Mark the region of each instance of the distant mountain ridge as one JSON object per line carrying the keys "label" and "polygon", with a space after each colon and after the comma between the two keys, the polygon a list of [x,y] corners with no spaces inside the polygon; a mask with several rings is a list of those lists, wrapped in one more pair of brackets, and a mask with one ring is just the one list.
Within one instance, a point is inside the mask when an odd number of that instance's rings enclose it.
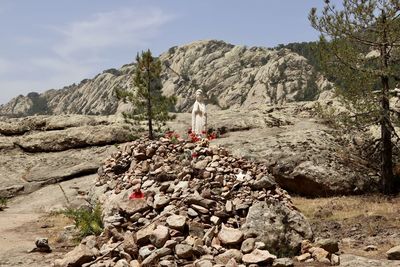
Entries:
{"label": "distant mountain ridge", "polygon": [[[314,100],[322,91],[329,88],[329,82],[311,66],[307,59],[300,55],[285,48],[270,49],[261,47],[236,46],[222,41],[209,40],[194,42],[190,44],[172,48],[160,55],[161,62],[171,68],[164,68],[162,74],[163,90],[166,95],[175,94],[178,99],[176,107],[176,111],[188,111],[193,103],[195,90],[201,88],[207,96],[209,104],[216,109],[241,108],[252,108],[267,104],[281,104],[287,102]],[[30,93],[26,96],[19,95],[6,104],[0,106],[0,116],[18,117],[39,114],[72,114],[105,115],[114,114],[124,106],[115,99],[113,91],[115,87],[130,88],[132,84],[135,64],[123,65],[120,69],[112,69],[106,70],[91,79],[85,79],[78,84],[74,84],[58,90],[52,89],[40,94],[36,93]]]}

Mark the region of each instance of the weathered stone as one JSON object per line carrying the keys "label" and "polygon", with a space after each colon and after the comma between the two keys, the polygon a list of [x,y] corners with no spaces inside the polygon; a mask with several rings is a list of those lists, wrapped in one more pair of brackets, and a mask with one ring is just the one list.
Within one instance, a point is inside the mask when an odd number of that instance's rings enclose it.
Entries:
{"label": "weathered stone", "polygon": [[334,254],[332,254],[331,257],[330,261],[332,266],[336,266],[340,265],[340,257],[338,255]]}
{"label": "weathered stone", "polygon": [[143,259],[147,258],[150,254],[151,255],[156,249],[157,248],[152,245],[146,245],[148,246],[144,246],[140,247],[139,252],[139,256]]}
{"label": "weathered stone", "polygon": [[140,264],[138,260],[132,260],[130,263],[130,267],[140,267]]}
{"label": "weathered stone", "polygon": [[213,265],[211,261],[206,259],[202,259],[200,260],[195,262],[195,267],[213,267]]}
{"label": "weathered stone", "polygon": [[324,248],[316,247],[318,248],[314,248],[312,251],[310,249],[310,253],[311,252],[312,252],[312,256],[316,261],[321,262],[326,262],[325,258],[326,259],[328,258],[329,252],[323,249]]}
{"label": "weathered stone", "polygon": [[222,226],[222,227],[219,233],[218,232],[218,237],[221,242],[226,245],[232,245],[239,244],[243,239],[243,232],[238,229],[230,228],[223,225]]}
{"label": "weathered stone", "polygon": [[293,261],[289,258],[277,258],[279,259],[275,259],[272,265],[274,267],[293,267],[294,265]]}
{"label": "weathered stone", "polygon": [[374,251],[378,250],[378,247],[374,245],[369,245],[365,247],[364,250],[364,251],[368,251],[366,252],[370,251]]}
{"label": "weathered stone", "polygon": [[166,206],[170,203],[170,198],[166,196],[164,196],[157,194],[154,198],[154,208],[156,209],[160,209]]}
{"label": "weathered stone", "polygon": [[166,221],[167,225],[172,229],[178,230],[179,231],[183,231],[186,224],[186,217],[179,215],[172,215],[168,217]]}
{"label": "weathered stone", "polygon": [[169,228],[162,225],[158,225],[156,229],[154,230],[149,238],[151,243],[158,248],[161,248],[169,238]]}
{"label": "weathered stone", "polygon": [[296,210],[290,209],[279,201],[271,201],[268,203],[259,202],[250,207],[245,223],[241,229],[246,236],[253,234],[257,236],[257,240],[264,242],[268,248],[277,249],[277,251],[270,251],[278,254],[279,249],[284,249],[286,254],[287,253],[294,255],[300,250],[300,245],[303,239],[308,239],[312,238],[312,233],[310,225],[304,216]]}
{"label": "weathered stone", "polygon": [[251,252],[255,247],[255,239],[253,238],[249,238],[245,240],[242,243],[241,247],[241,251],[245,254],[247,254]]}
{"label": "weathered stone", "polygon": [[338,242],[337,240],[331,239],[327,238],[329,239],[317,239],[315,243],[315,245],[322,248],[330,253],[335,253],[339,251],[339,247]]}
{"label": "weathered stone", "polygon": [[303,262],[311,258],[312,257],[310,253],[305,253],[301,255],[296,257],[296,260],[300,262]]}
{"label": "weathered stone", "polygon": [[252,189],[256,190],[269,189],[272,187],[276,186],[276,183],[273,177],[269,176],[263,176],[261,179],[254,181],[255,182],[251,185]]}
{"label": "weathered stone", "polygon": [[396,246],[390,249],[386,252],[387,258],[390,260],[400,260],[400,245],[398,246]]}
{"label": "weathered stone", "polygon": [[114,266],[115,267],[130,267],[130,264],[124,259],[122,259],[118,261],[117,262]]}
{"label": "weathered stone", "polygon": [[189,259],[193,257],[193,247],[189,245],[183,244],[177,244],[175,247],[175,254],[176,254],[178,258],[185,259]]}
{"label": "weathered stone", "polygon": [[137,244],[142,245],[144,245],[150,243],[150,237],[156,227],[156,226],[154,223],[142,228],[136,232],[136,238]]}
{"label": "weathered stone", "polygon": [[276,256],[269,253],[268,251],[264,250],[255,249],[252,253],[243,255],[242,260],[244,263],[249,264],[269,263],[272,263],[276,257]]}
{"label": "weathered stone", "polygon": [[82,265],[91,261],[98,255],[98,251],[94,249],[90,249],[86,246],[81,244],[80,245],[76,247],[71,251],[66,254],[61,260],[56,260],[54,263],[55,267],[81,267]]}
{"label": "weathered stone", "polygon": [[124,235],[122,248],[123,248],[125,252],[132,256],[136,256],[138,252],[138,248],[134,238],[134,236],[130,231],[126,231]]}
{"label": "weathered stone", "polygon": [[129,200],[131,199],[124,199],[126,200],[120,202],[119,205],[120,210],[124,213],[129,214],[127,215],[132,215],[137,213],[141,213],[150,209],[151,208],[148,204],[145,199],[135,199]]}
{"label": "weathered stone", "polygon": [[230,259],[234,259],[237,261],[241,261],[243,255],[239,250],[235,249],[230,249],[225,252],[215,257],[215,262],[218,264],[226,265],[229,261]]}
{"label": "weathered stone", "polygon": [[172,253],[172,250],[168,248],[160,248],[155,250],[149,255],[149,256],[145,258],[141,265],[143,267],[147,267],[154,266],[157,261],[161,258]]}

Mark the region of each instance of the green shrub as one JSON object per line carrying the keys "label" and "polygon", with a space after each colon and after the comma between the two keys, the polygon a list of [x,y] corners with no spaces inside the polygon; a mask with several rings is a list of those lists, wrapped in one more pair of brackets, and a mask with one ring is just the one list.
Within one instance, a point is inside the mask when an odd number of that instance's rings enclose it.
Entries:
{"label": "green shrub", "polygon": [[97,204],[95,206],[89,209],[83,208],[75,209],[69,208],[61,212],[63,214],[67,217],[73,219],[75,223],[75,225],[79,231],[79,237],[82,238],[89,235],[100,235],[103,230],[103,225],[101,215],[102,212],[101,205]]}
{"label": "green shrub", "polygon": [[3,209],[7,207],[7,199],[5,198],[0,198],[0,211],[5,210]]}

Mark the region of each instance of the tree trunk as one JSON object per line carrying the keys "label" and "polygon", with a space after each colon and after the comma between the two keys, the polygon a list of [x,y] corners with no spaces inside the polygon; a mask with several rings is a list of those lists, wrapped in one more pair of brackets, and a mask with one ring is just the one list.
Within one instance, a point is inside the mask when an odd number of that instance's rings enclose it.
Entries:
{"label": "tree trunk", "polygon": [[381,128],[382,144],[381,165],[381,169],[382,189],[384,194],[393,194],[395,191],[394,180],[392,167],[392,154],[391,129],[389,126],[390,122],[389,105],[389,97],[388,99],[389,91],[389,84],[388,77],[381,77],[382,85],[382,109]]}
{"label": "tree trunk", "polygon": [[386,73],[388,66],[388,48],[386,26],[386,14],[382,11],[383,39],[383,44],[381,47],[381,52],[382,66],[383,74],[381,75],[382,91],[382,116],[380,124],[381,124],[382,151],[381,158],[381,171],[382,189],[384,194],[393,194],[395,190],[393,171],[392,154],[391,130],[389,94],[389,78]]}
{"label": "tree trunk", "polygon": [[152,120],[152,115],[151,96],[151,86],[150,67],[150,62],[148,62],[147,71],[148,80],[147,89],[148,93],[147,102],[147,107],[148,125],[149,135],[149,139],[152,140],[154,139],[153,133]]}

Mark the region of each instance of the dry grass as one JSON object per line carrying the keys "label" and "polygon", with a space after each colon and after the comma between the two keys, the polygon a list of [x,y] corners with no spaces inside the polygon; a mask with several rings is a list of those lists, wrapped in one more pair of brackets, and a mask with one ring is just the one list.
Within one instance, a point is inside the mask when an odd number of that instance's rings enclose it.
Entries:
{"label": "dry grass", "polygon": [[[312,225],[315,237],[332,237],[340,241],[340,247],[343,252],[376,259],[381,259],[385,258],[385,252],[392,247],[399,244],[400,240],[400,216],[400,197],[387,197],[380,195],[370,195],[368,196],[350,196],[323,198],[310,199],[299,197],[292,198],[294,204],[309,220]],[[368,245],[373,245],[377,246],[378,250],[368,252],[363,249]]]}
{"label": "dry grass", "polygon": [[377,216],[390,217],[395,216],[400,213],[400,197],[390,198],[379,195],[373,195],[369,196],[348,196],[310,199],[299,197],[293,197],[292,199],[296,207],[311,221],[326,220],[342,220],[365,216]]}

